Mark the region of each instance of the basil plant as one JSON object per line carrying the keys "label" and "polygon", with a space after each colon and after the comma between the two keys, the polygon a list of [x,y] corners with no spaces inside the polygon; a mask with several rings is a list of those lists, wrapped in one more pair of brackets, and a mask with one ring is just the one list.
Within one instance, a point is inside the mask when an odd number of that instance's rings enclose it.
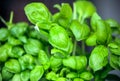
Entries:
{"label": "basil plant", "polygon": [[11,12],[10,21],[5,21],[0,15],[0,19],[6,26],[0,28],[0,81],[94,81],[106,81],[112,79],[111,81],[120,81],[119,75],[111,74],[111,71],[115,70],[120,71],[120,24],[116,20],[112,19],[104,19],[97,13],[97,9],[93,3],[89,0],[75,0],[72,5],[66,2],[66,3],[62,2],[61,4],[54,4],[53,7],[58,9],[55,13],[51,12],[47,6],[42,2],[33,2],[26,4],[24,8],[25,14],[30,23],[24,21],[15,23],[13,21],[13,12]]}

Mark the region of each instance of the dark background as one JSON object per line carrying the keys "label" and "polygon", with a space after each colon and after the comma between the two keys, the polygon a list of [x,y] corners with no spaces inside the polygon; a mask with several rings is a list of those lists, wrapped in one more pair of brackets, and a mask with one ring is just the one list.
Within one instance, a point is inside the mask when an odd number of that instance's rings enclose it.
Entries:
{"label": "dark background", "polygon": [[[7,21],[9,20],[10,12],[13,11],[14,11],[14,17],[13,21],[14,20],[13,22],[26,21],[28,21],[25,15],[24,10],[24,6],[29,3],[32,2],[42,2],[47,5],[47,6],[52,13],[55,13],[57,10],[53,8],[53,5],[57,3],[59,3],[66,2],[71,4],[72,6],[73,1],[76,1],[74,0],[0,0],[0,15]],[[120,4],[119,0],[89,0],[92,1],[95,6],[96,6],[97,10],[97,11],[99,14],[103,19],[112,18],[118,21],[119,23],[120,21],[120,14],[119,16],[120,12],[120,6],[119,2]],[[0,23],[0,27],[3,26],[5,25],[1,22]]]}

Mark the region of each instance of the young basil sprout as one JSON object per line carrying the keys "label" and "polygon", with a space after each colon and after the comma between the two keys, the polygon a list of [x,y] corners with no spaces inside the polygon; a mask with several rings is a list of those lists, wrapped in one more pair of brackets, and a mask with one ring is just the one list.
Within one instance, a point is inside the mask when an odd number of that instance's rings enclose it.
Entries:
{"label": "young basil sprout", "polygon": [[[56,22],[60,24],[62,26],[66,28],[67,27],[68,27],[72,19],[72,10],[71,6],[67,3],[62,3],[59,9],[60,9],[60,12],[53,15],[54,22]],[[58,8],[58,7],[57,6],[57,8]]]}
{"label": "young basil sprout", "polygon": [[96,10],[96,8],[90,1],[86,1],[82,0],[84,1],[78,1],[74,2],[74,6],[76,9],[76,14],[77,12],[76,16],[78,13],[78,17],[77,15],[79,22],[83,23],[84,19],[89,17],[93,15],[93,14]]}

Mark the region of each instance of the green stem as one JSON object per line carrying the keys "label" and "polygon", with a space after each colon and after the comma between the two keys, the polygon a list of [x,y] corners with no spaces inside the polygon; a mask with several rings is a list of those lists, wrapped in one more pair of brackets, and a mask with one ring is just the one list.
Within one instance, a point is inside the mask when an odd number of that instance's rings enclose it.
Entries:
{"label": "green stem", "polygon": [[50,58],[50,53],[49,48],[50,50],[49,46],[46,46],[45,49],[48,57]]}
{"label": "green stem", "polygon": [[72,55],[75,56],[76,50],[77,42],[78,41],[74,40],[74,43]]}
{"label": "green stem", "polygon": [[82,53],[84,56],[85,52],[85,45],[84,41],[80,42],[82,43]]}
{"label": "green stem", "polygon": [[8,27],[9,30],[12,26],[13,16],[13,11],[11,11],[10,16],[9,22],[7,23]]}
{"label": "green stem", "polygon": [[0,16],[0,20],[7,26],[7,24],[5,20]]}
{"label": "green stem", "polygon": [[85,19],[84,17],[85,16],[81,17],[80,23],[83,24]]}
{"label": "green stem", "polygon": [[77,19],[77,16],[75,3],[73,3],[73,19]]}
{"label": "green stem", "polygon": [[10,16],[10,18],[9,23],[12,24],[13,18],[13,11],[11,11]]}

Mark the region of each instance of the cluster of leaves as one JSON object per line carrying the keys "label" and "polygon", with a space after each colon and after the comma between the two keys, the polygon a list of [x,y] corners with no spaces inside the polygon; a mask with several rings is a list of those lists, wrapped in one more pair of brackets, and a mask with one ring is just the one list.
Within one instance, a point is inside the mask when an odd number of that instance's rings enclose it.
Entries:
{"label": "cluster of leaves", "polygon": [[[57,4],[53,6],[60,11],[52,15],[48,8],[44,4],[40,2],[35,2],[27,4],[24,9],[26,15],[28,19],[33,25],[28,25],[28,23],[22,22],[14,23],[16,24],[10,22],[6,24],[8,28],[1,28],[0,31],[0,80],[13,81],[69,81],[89,81],[93,79],[96,81],[104,81],[110,71],[114,69],[120,70],[120,27],[119,23],[112,19],[104,20],[99,16],[94,5],[89,1],[81,0],[83,1],[75,1],[73,4],[73,10],[68,3],[62,3],[61,5]],[[84,48],[89,47],[94,48],[89,52]]]}

